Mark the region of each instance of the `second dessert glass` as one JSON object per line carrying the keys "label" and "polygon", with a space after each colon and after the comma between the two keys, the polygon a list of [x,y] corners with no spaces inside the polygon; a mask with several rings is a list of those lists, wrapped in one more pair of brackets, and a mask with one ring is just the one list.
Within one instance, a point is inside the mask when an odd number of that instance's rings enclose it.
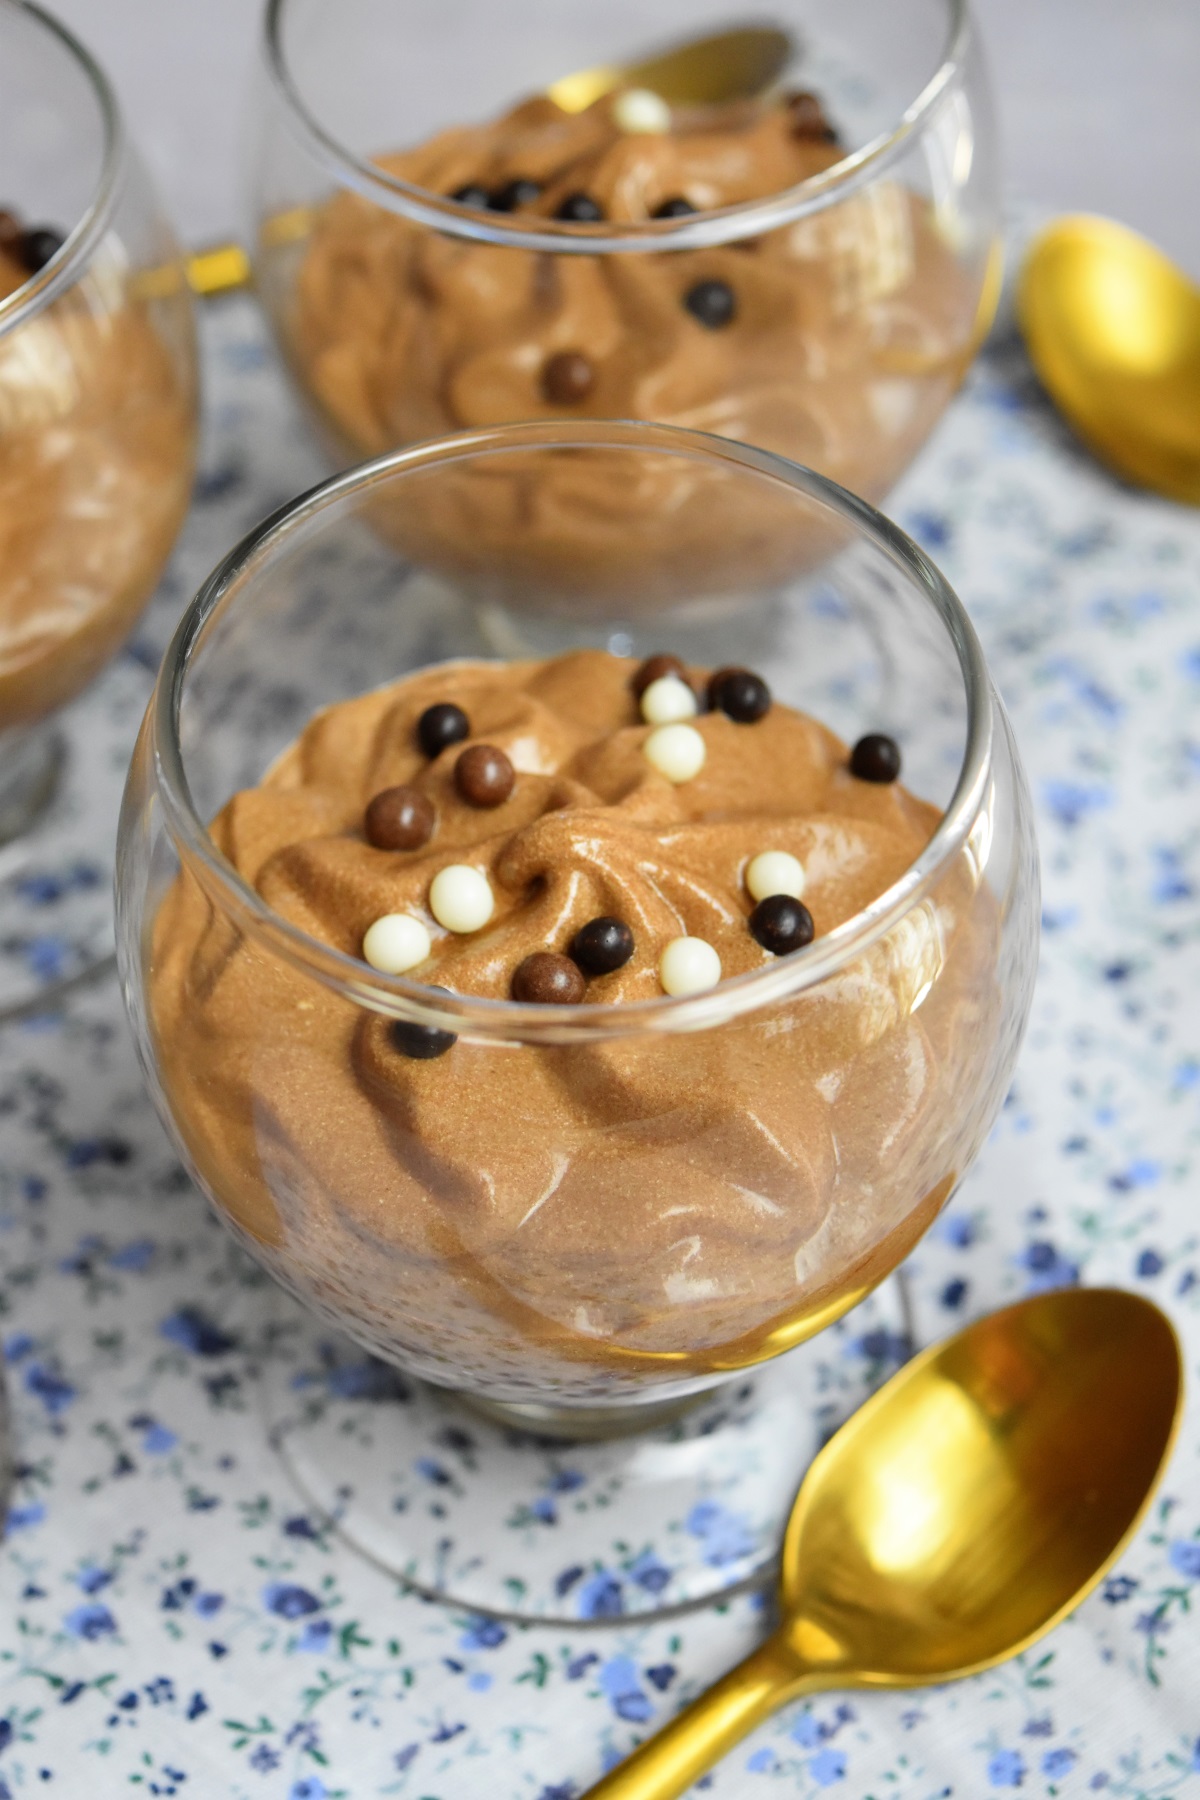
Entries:
{"label": "second dessert glass", "polygon": [[112,89],[84,46],[36,5],[0,0],[0,1015],[47,993],[112,951],[108,869],[132,711],[111,696],[72,731],[63,726],[63,709],[94,679],[127,637],[162,573],[188,505],[194,461],[197,400],[192,304],[175,240],[125,130]]}
{"label": "second dessert glass", "polygon": [[[489,158],[508,156],[506,171],[545,178],[574,112],[550,123],[526,110],[495,138],[465,130],[453,154],[444,148],[455,127],[483,126],[581,66],[607,65],[711,32],[763,23],[751,0],[726,0],[700,10],[679,0],[646,0],[623,10],[607,0],[513,0],[496,30],[465,35],[411,0],[269,0],[255,126],[256,283],[286,360],[334,452],[343,463],[447,432],[533,418],[636,417],[715,432],[798,459],[877,502],[905,469],[948,402],[992,319],[999,279],[999,180],[986,62],[965,0],[777,0],[769,22],[790,36],[794,50],[779,86],[803,95],[794,141],[811,143],[814,173],[762,198],[747,121],[680,117],[681,136],[628,135],[598,171],[575,150],[556,153],[572,173],[529,203],[479,198]],[[558,189],[595,175],[618,186],[612,218],[585,204],[578,216],[558,217]],[[695,315],[707,289],[735,316]],[[405,155],[445,132],[435,154]]]}
{"label": "second dessert glass", "polygon": [[[421,1586],[482,1608],[579,1617],[584,1595],[619,1590],[628,1609],[697,1600],[761,1567],[814,1440],[809,1394],[793,1360],[757,1371],[835,1321],[887,1277],[929,1226],[978,1151],[1006,1092],[1030,1003],[1037,948],[1038,886],[1031,808],[1015,745],[968,618],[937,570],[895,526],[823,477],[758,450],[666,426],[510,426],[395,453],[325,484],[276,514],[234,550],[196,595],[167,654],[130,775],[119,846],[118,921],[123,988],[154,1099],[188,1166],[240,1243],[323,1322],[284,1333],[292,1357],[271,1387],[273,1424],[303,1488],[359,1545]],[[256,783],[314,713],[426,665],[480,653],[477,585],[418,551],[405,561],[368,528],[379,509],[431,518],[463,479],[557,483],[566,467],[583,483],[687,481],[721,517],[746,511],[777,544],[817,533],[844,546],[819,577],[760,572],[695,606],[692,549],[665,531],[643,541],[644,561],[625,621],[594,626],[593,643],[629,655],[671,649],[692,664],[753,663],[779,700],[813,713],[847,740],[885,729],[903,745],[906,785],[944,815],[922,856],[873,903],[807,948],[692,998],[560,1008],[472,998],[385,976],[284,922],[221,855],[207,824],[236,791]],[[458,1393],[506,1427],[573,1438],[662,1426],[588,1472],[583,1456],[521,1445],[407,1384],[397,1369]],[[418,1097],[376,1072],[397,1018],[455,1033],[452,1055],[413,1067],[440,1084],[436,1130]],[[590,565],[564,537],[553,580],[569,613]],[[720,1390],[698,1425],[678,1415],[707,1390]],[[660,1196],[675,1186],[682,1222],[673,1229]]]}

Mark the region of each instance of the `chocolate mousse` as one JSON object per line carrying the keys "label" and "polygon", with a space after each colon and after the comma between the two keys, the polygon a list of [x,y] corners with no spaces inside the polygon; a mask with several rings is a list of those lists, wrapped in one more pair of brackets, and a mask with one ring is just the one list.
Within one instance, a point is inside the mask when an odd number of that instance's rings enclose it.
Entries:
{"label": "chocolate mousse", "polygon": [[646,667],[594,650],[542,662],[443,664],[319,713],[255,788],[235,794],[210,827],[215,845],[280,920],[350,957],[440,992],[556,1008],[629,1008],[629,1029],[576,1042],[521,1042],[520,1016],[498,1037],[360,1008],[240,929],[185,866],[154,921],[149,992],[159,1077],[193,1166],[222,1211],[284,1283],[371,1348],[434,1379],[506,1397],[600,1398],[747,1364],[834,1318],[892,1268],[937,1213],[991,1114],[977,1069],[998,1022],[995,911],[964,856],[885,938],[814,989],[770,1006],[731,1008],[709,1029],[646,1029],[632,1003],[704,991],[792,956],[852,918],[902,876],[929,841],[940,815],[880,768],[856,775],[850,749],[817,721],[778,702],[752,671],[727,669],[708,677],[665,655]]}
{"label": "chocolate mousse", "polygon": [[[785,454],[874,499],[889,489],[939,415],[972,354],[978,286],[942,233],[929,202],[890,178],[880,178],[837,203],[755,239],[675,252],[662,240],[637,253],[566,255],[509,248],[435,231],[344,190],[321,209],[297,263],[263,264],[263,285],[294,369],[350,459],[457,430],[520,420],[590,417],[650,419],[714,432]],[[570,115],[545,96],[529,99],[490,124],[450,128],[416,148],[375,158],[389,176],[480,211],[617,228],[742,204],[789,190],[830,168],[843,153],[815,95],[666,113],[666,129],[627,128],[620,93]]]}
{"label": "chocolate mousse", "polygon": [[[107,661],[131,627],[161,572],[188,504],[194,453],[194,393],[152,317],[152,303],[121,293],[126,273],[102,247],[79,282],[62,297],[0,337],[0,730],[33,723],[75,695]],[[16,292],[62,245],[61,235],[47,228],[23,229],[7,210],[0,214],[0,302]]]}

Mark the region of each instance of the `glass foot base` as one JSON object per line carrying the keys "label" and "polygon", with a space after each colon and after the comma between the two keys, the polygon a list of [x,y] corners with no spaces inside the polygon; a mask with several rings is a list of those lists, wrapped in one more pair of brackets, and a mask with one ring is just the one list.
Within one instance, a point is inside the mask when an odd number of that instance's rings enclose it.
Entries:
{"label": "glass foot base", "polygon": [[858,1345],[899,1344],[900,1311],[893,1283],[816,1340],[703,1396],[667,1403],[675,1416],[659,1422],[643,1413],[637,1435],[594,1441],[556,1441],[541,1433],[571,1428],[570,1418],[550,1408],[542,1421],[521,1409],[525,1429],[515,1428],[511,1409],[488,1407],[416,1381],[332,1333],[283,1295],[262,1389],[270,1436],[301,1493],[361,1553],[420,1591],[474,1612],[573,1624],[686,1609],[770,1574],[798,1483],[820,1444],[890,1369]]}
{"label": "glass foot base", "polygon": [[64,988],[111,968],[113,953],[112,892],[114,847],[125,774],[152,683],[148,671],[129,658],[118,658],[79,700],[30,733],[0,745],[0,1019],[53,1003]]}

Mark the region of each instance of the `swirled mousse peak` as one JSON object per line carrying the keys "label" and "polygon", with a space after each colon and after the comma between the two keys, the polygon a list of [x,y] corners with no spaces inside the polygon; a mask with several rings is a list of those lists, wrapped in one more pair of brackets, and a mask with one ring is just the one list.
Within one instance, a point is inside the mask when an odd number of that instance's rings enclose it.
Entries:
{"label": "swirled mousse peak", "polygon": [[[754,1360],[779,1324],[802,1331],[842,1311],[894,1266],[942,1204],[989,1110],[973,1074],[996,1019],[994,919],[961,859],[893,932],[817,988],[702,1030],[618,1030],[567,1044],[525,1041],[517,1014],[503,1040],[387,1016],[329,989],[225,920],[186,870],[165,897],[154,924],[151,1002],[159,1070],[180,1135],[218,1204],[287,1284],[363,1342],[435,1379],[513,1398],[551,1393],[585,1399]],[[897,781],[898,748],[849,748],[817,721],[781,703],[752,669],[702,673],[666,653],[643,663],[585,650],[548,661],[437,666],[318,713],[259,785],[232,798],[210,829],[219,847],[280,918],[367,964],[454,993],[558,1008],[696,993],[800,950],[874,901],[926,846],[939,815]]]}
{"label": "swirled mousse peak", "polygon": [[261,787],[236,797],[216,828],[225,849],[274,910],[319,938],[391,974],[404,973],[462,994],[568,1004],[588,999],[616,1003],[692,991],[762,965],[842,923],[896,880],[928,841],[938,815],[897,783],[861,779],[844,744],[816,721],[772,701],[766,684],[750,670],[725,669],[707,678],[664,656],[640,666],[606,653],[583,651],[544,663],[447,664],[319,714]]}

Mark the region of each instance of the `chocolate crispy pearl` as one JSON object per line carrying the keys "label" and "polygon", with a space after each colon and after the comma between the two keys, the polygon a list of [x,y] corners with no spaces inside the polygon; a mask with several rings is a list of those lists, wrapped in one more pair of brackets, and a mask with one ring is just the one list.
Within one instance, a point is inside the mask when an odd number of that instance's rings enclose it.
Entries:
{"label": "chocolate crispy pearl", "polygon": [[656,219],[665,219],[676,218],[694,215],[698,209],[683,196],[674,196],[661,203],[653,212],[651,216]]}
{"label": "chocolate crispy pearl", "polygon": [[512,763],[503,751],[491,745],[477,744],[462,753],[455,764],[454,780],[457,793],[467,804],[479,809],[490,809],[502,804],[511,796],[515,783],[515,773]]}
{"label": "chocolate crispy pearl", "polygon": [[851,772],[856,778],[878,784],[890,783],[898,778],[901,766],[901,753],[894,739],[882,733],[869,733],[860,738],[853,748],[849,764]]}
{"label": "chocolate crispy pearl", "polygon": [[535,952],[525,958],[514,971],[511,986],[513,999],[530,1004],[579,1004],[584,997],[586,986],[583,974],[570,958],[551,952]]}
{"label": "chocolate crispy pearl", "polygon": [[60,250],[65,242],[65,235],[51,227],[42,226],[27,230],[19,241],[18,247],[20,256],[26,270],[32,275],[40,272]]}
{"label": "chocolate crispy pearl", "polygon": [[838,142],[838,135],[827,119],[819,98],[811,92],[797,92],[788,99],[786,108],[791,130],[795,137],[830,143]]}
{"label": "chocolate crispy pearl", "polygon": [[467,183],[451,193],[450,198],[458,204],[480,210],[488,210],[492,204],[487,190],[477,183]]}
{"label": "chocolate crispy pearl", "polygon": [[431,705],[421,714],[417,724],[416,733],[420,747],[427,757],[434,759],[445,749],[466,739],[470,734],[470,724],[466,713],[454,703],[444,702]]}
{"label": "chocolate crispy pearl", "polygon": [[390,851],[405,851],[417,849],[426,844],[432,835],[436,821],[436,810],[429,798],[418,789],[405,785],[399,785],[383,790],[373,797],[365,812],[364,827],[368,842],[375,848]]}
{"label": "chocolate crispy pearl", "polygon": [[[413,1060],[432,1060],[445,1054],[457,1043],[457,1034],[408,1020],[395,1020],[390,1027],[390,1035],[393,1046],[401,1054]],[[435,985],[433,992],[448,994],[451,990]]]}
{"label": "chocolate crispy pearl", "polygon": [[493,210],[504,212],[511,212],[533,205],[541,194],[541,185],[532,179],[517,177],[493,192],[490,198],[490,205]]}
{"label": "chocolate crispy pearl", "polygon": [[585,192],[575,192],[568,195],[561,203],[556,212],[556,219],[568,222],[591,223],[602,222],[605,217],[603,209],[593,197]]}
{"label": "chocolate crispy pearl", "polygon": [[588,395],[594,384],[594,371],[590,362],[581,352],[565,351],[556,354],[547,360],[542,373],[542,394],[548,403],[563,406],[576,404]]}
{"label": "chocolate crispy pearl", "polygon": [[730,324],[736,315],[737,306],[735,294],[728,284],[715,278],[696,283],[684,297],[684,307],[706,328],[712,330],[720,329]]}
{"label": "chocolate crispy pearl", "polygon": [[714,672],[708,684],[708,701],[713,710],[720,710],[737,723],[755,723],[767,713],[772,703],[769,687],[760,677],[748,670],[735,667],[726,667]]}
{"label": "chocolate crispy pearl", "polygon": [[586,923],[574,937],[570,949],[571,958],[587,975],[600,976],[614,972],[626,965],[634,953],[635,941],[630,927],[619,919],[609,916],[600,916]]}
{"label": "chocolate crispy pearl", "polygon": [[630,684],[635,697],[639,701],[647,688],[655,681],[670,674],[686,680],[686,669],[681,659],[671,654],[659,653],[646,658],[634,673]]}
{"label": "chocolate crispy pearl", "polygon": [[770,895],[758,903],[750,914],[748,923],[751,934],[761,946],[775,956],[788,954],[803,947],[812,941],[815,929],[812,915],[802,902],[788,895]]}

